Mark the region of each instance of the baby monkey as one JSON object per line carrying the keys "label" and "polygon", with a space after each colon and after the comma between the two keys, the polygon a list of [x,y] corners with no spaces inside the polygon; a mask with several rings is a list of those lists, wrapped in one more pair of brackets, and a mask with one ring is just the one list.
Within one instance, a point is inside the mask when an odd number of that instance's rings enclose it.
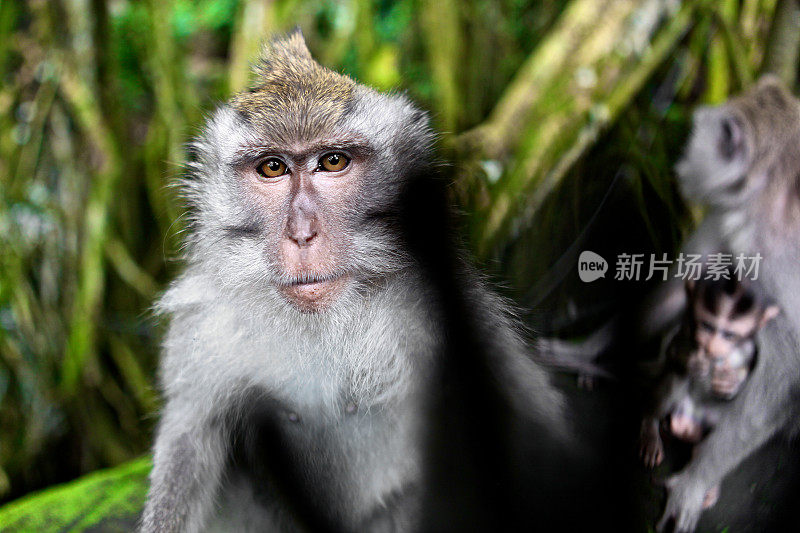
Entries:
{"label": "baby monkey", "polygon": [[[665,431],[675,438],[690,443],[697,443],[714,428],[726,402],[734,398],[741,389],[755,365],[757,352],[756,333],[779,313],[779,308],[771,303],[751,284],[731,276],[730,279],[687,281],[685,287],[688,303],[682,322],[667,347],[665,373],[656,390],[654,408],[643,421],[641,431],[641,455],[647,467],[655,467],[663,461],[664,449],[660,431],[663,422]],[[704,507],[709,507],[715,503],[718,496],[718,487],[714,487],[706,495]]]}

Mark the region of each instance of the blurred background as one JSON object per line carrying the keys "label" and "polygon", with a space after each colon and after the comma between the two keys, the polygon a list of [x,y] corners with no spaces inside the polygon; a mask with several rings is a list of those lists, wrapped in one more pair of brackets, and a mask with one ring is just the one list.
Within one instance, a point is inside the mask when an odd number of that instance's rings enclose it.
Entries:
{"label": "blurred background", "polygon": [[264,37],[299,26],[318,61],[379,89],[405,91],[431,113],[440,138],[440,155],[452,163],[453,195],[463,214],[465,241],[484,268],[529,312],[528,321],[541,332],[569,337],[584,334],[647,288],[643,281],[632,285],[607,279],[582,285],[574,267],[579,251],[588,248],[610,259],[620,252],[671,253],[698,215],[679,201],[672,172],[696,105],[719,103],[769,70],[796,87],[800,10],[795,0],[328,0],[0,0],[0,502],[141,456],[149,447],[159,402],[154,379],[160,330],[149,311],[154,298],[180,267],[181,205],[170,185],[182,172],[186,143],[216,104],[247,85],[251,61]]}

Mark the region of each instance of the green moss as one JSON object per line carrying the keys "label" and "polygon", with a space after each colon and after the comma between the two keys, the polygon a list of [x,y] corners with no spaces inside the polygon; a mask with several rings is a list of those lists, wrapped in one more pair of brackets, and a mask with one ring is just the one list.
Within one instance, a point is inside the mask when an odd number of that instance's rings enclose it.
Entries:
{"label": "green moss", "polygon": [[93,473],[75,481],[30,495],[0,508],[0,522],[3,532],[62,532],[94,530],[107,532],[114,531],[129,531],[133,529],[143,506],[147,488],[147,476],[151,468],[151,457],[144,457],[114,468]]}

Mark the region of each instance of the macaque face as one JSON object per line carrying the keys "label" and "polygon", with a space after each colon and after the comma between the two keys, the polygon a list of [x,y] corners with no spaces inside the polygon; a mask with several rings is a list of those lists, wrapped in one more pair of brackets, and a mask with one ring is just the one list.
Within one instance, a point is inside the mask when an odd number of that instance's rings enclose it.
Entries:
{"label": "macaque face", "polygon": [[742,341],[747,339],[754,334],[757,326],[758,317],[754,314],[750,314],[733,318],[724,314],[711,312],[700,305],[695,305],[695,340],[697,344],[707,355],[713,359],[724,357],[731,353]]}
{"label": "macaque face", "polygon": [[743,117],[730,105],[715,107],[702,107],[696,110],[693,116],[693,126],[692,133],[683,157],[675,167],[684,196],[712,204],[725,204],[742,200],[751,187],[748,178],[752,148]]}
{"label": "macaque face", "polygon": [[727,208],[738,207],[757,196],[774,179],[775,165],[784,145],[796,134],[800,116],[800,105],[778,79],[767,76],[742,95],[716,107],[701,107],[694,112],[692,132],[683,156],[675,167],[684,197],[712,206]]}
{"label": "macaque face", "polygon": [[352,280],[347,259],[352,253],[355,218],[352,214],[365,173],[371,162],[368,146],[332,140],[298,144],[289,148],[263,147],[248,150],[255,155],[237,165],[244,183],[245,193],[261,216],[267,237],[267,254],[273,269],[272,281],[280,294],[299,309],[308,312],[320,311],[332,304]]}
{"label": "macaque face", "polygon": [[243,303],[267,303],[256,309],[278,306],[307,313],[330,311],[331,317],[349,299],[407,267],[413,260],[405,241],[403,202],[408,186],[430,169],[428,158],[434,139],[427,116],[402,95],[382,95],[316,63],[298,35],[274,50],[258,69],[257,83],[219,108],[194,146],[193,172],[184,189],[192,209],[192,260],[203,262],[220,284],[243,293]]}
{"label": "macaque face", "polygon": [[778,307],[764,302],[760,296],[750,288],[733,278],[705,282],[687,281],[686,287],[696,351],[695,355],[709,362],[735,365],[734,356],[746,342],[752,342],[756,333],[778,314]]}

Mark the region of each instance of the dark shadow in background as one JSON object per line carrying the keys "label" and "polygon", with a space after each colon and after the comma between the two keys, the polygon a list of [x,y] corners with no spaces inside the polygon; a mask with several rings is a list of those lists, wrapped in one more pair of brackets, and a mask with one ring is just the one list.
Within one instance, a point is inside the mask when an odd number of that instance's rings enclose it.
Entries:
{"label": "dark shadow in background", "polygon": [[[566,411],[576,439],[566,445],[555,438],[547,420],[526,421],[514,412],[489,368],[493,340],[479,337],[482,310],[470,306],[463,283],[471,278],[458,274],[463,270],[462,253],[456,243],[454,218],[448,207],[446,185],[442,177],[415,180],[408,191],[404,221],[410,244],[437,289],[444,314],[447,343],[432,404],[424,520],[425,531],[493,531],[516,530],[570,531],[607,526],[619,531],[635,530],[637,522],[632,465],[629,460],[629,417],[617,406],[624,394],[608,399],[609,406],[594,401],[582,406],[569,397]],[[586,427],[586,417],[597,419]],[[603,416],[612,411],[615,416]]]}

